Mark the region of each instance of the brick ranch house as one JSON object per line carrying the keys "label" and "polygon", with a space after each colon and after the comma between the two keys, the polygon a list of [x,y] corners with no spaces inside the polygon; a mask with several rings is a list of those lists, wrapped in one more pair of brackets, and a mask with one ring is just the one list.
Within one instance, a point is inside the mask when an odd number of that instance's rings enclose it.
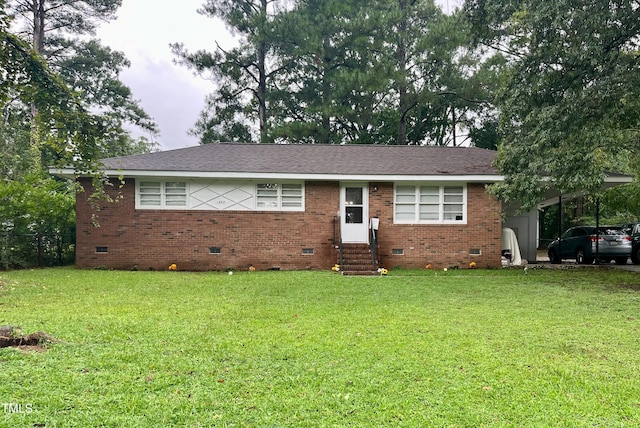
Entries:
{"label": "brick ranch house", "polygon": [[[77,178],[85,191],[77,194],[77,223],[76,264],[80,268],[142,269],[165,270],[173,263],[180,270],[271,269],[293,270],[310,269],[328,269],[341,260],[345,270],[373,270],[378,267],[423,268],[429,263],[435,268],[451,267],[468,268],[473,261],[479,267],[497,267],[501,265],[502,206],[499,200],[486,193],[486,186],[503,179],[492,165],[495,152],[478,148],[364,145],[273,145],[221,143],[161,152],[104,159],[103,166],[114,185],[107,190],[116,202],[102,204],[98,212],[87,202],[92,192],[90,177]],[[73,169],[56,170],[60,176],[74,177]],[[99,226],[93,222],[96,214]]]}

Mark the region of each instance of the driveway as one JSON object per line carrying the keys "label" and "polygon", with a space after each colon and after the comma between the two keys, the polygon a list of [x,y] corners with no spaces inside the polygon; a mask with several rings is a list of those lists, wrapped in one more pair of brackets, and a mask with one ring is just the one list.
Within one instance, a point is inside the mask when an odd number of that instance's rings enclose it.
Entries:
{"label": "driveway", "polygon": [[624,265],[619,265],[615,263],[604,264],[598,265],[578,265],[574,259],[569,259],[563,260],[562,264],[551,264],[545,249],[537,252],[537,261],[530,263],[531,264],[546,267],[553,268],[551,267],[574,266],[589,267],[612,268],[634,272],[640,272],[640,264],[636,265],[628,261],[628,263]]}

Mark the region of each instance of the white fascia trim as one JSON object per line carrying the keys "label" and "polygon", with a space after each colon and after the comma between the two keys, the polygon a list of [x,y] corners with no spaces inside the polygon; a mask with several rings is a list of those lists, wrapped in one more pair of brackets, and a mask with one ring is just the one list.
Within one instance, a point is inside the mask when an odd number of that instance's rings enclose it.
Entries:
{"label": "white fascia trim", "polygon": [[[222,172],[163,171],[133,170],[117,170],[111,169],[104,171],[107,176],[118,177],[144,177],[165,178],[169,177],[192,178],[205,178],[256,179],[296,180],[319,181],[386,181],[390,182],[403,181],[433,181],[490,183],[503,181],[505,176],[497,175],[387,175],[364,174],[358,175],[336,174],[316,174],[298,173],[294,174],[272,173]],[[68,168],[51,168],[49,172],[54,175],[60,176],[70,179],[77,178],[76,170]]]}
{"label": "white fascia trim", "polygon": [[75,170],[67,168],[49,168],[49,172],[50,174],[62,177],[73,180],[77,177]]}
{"label": "white fascia trim", "polygon": [[606,176],[604,180],[604,183],[617,183],[624,184],[633,182],[633,177],[629,175],[625,176]]}
{"label": "white fascia trim", "polygon": [[376,175],[372,174],[360,175],[330,174],[304,174],[263,173],[227,172],[199,172],[177,171],[153,171],[131,170],[106,170],[105,173],[109,176],[138,177],[152,177],[163,178],[170,177],[193,178],[206,178],[255,179],[295,180],[318,181],[431,181],[478,182],[482,183],[503,181],[504,177],[499,175]]}

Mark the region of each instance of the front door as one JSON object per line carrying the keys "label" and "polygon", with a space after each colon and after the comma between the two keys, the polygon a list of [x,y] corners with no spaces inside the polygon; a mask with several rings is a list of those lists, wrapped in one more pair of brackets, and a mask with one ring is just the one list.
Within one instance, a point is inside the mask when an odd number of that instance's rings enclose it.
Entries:
{"label": "front door", "polygon": [[341,187],[341,233],[342,241],[346,243],[368,243],[369,238],[368,221],[368,186],[364,183],[343,183]]}

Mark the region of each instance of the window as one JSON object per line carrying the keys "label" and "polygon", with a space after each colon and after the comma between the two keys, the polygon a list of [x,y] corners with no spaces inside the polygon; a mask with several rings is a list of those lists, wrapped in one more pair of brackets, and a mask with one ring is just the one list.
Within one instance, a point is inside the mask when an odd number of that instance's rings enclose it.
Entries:
{"label": "window", "polygon": [[187,187],[185,182],[166,181],[168,182],[142,181],[139,184],[139,206],[145,208],[187,208]]}
{"label": "window", "polygon": [[441,185],[433,185],[397,185],[395,189],[395,202],[394,206],[395,222],[412,224],[419,223],[451,223],[466,222],[466,190],[465,186]]}
{"label": "window", "polygon": [[303,193],[302,184],[296,183],[258,183],[256,186],[256,207],[259,209],[290,209],[294,210],[303,207]]}
{"label": "window", "polygon": [[212,254],[221,254],[221,247],[209,247],[209,253]]}
{"label": "window", "polygon": [[196,210],[261,211],[304,211],[304,182],[260,182],[256,180],[194,179],[163,179],[139,178],[136,182],[136,209],[173,210]]}

